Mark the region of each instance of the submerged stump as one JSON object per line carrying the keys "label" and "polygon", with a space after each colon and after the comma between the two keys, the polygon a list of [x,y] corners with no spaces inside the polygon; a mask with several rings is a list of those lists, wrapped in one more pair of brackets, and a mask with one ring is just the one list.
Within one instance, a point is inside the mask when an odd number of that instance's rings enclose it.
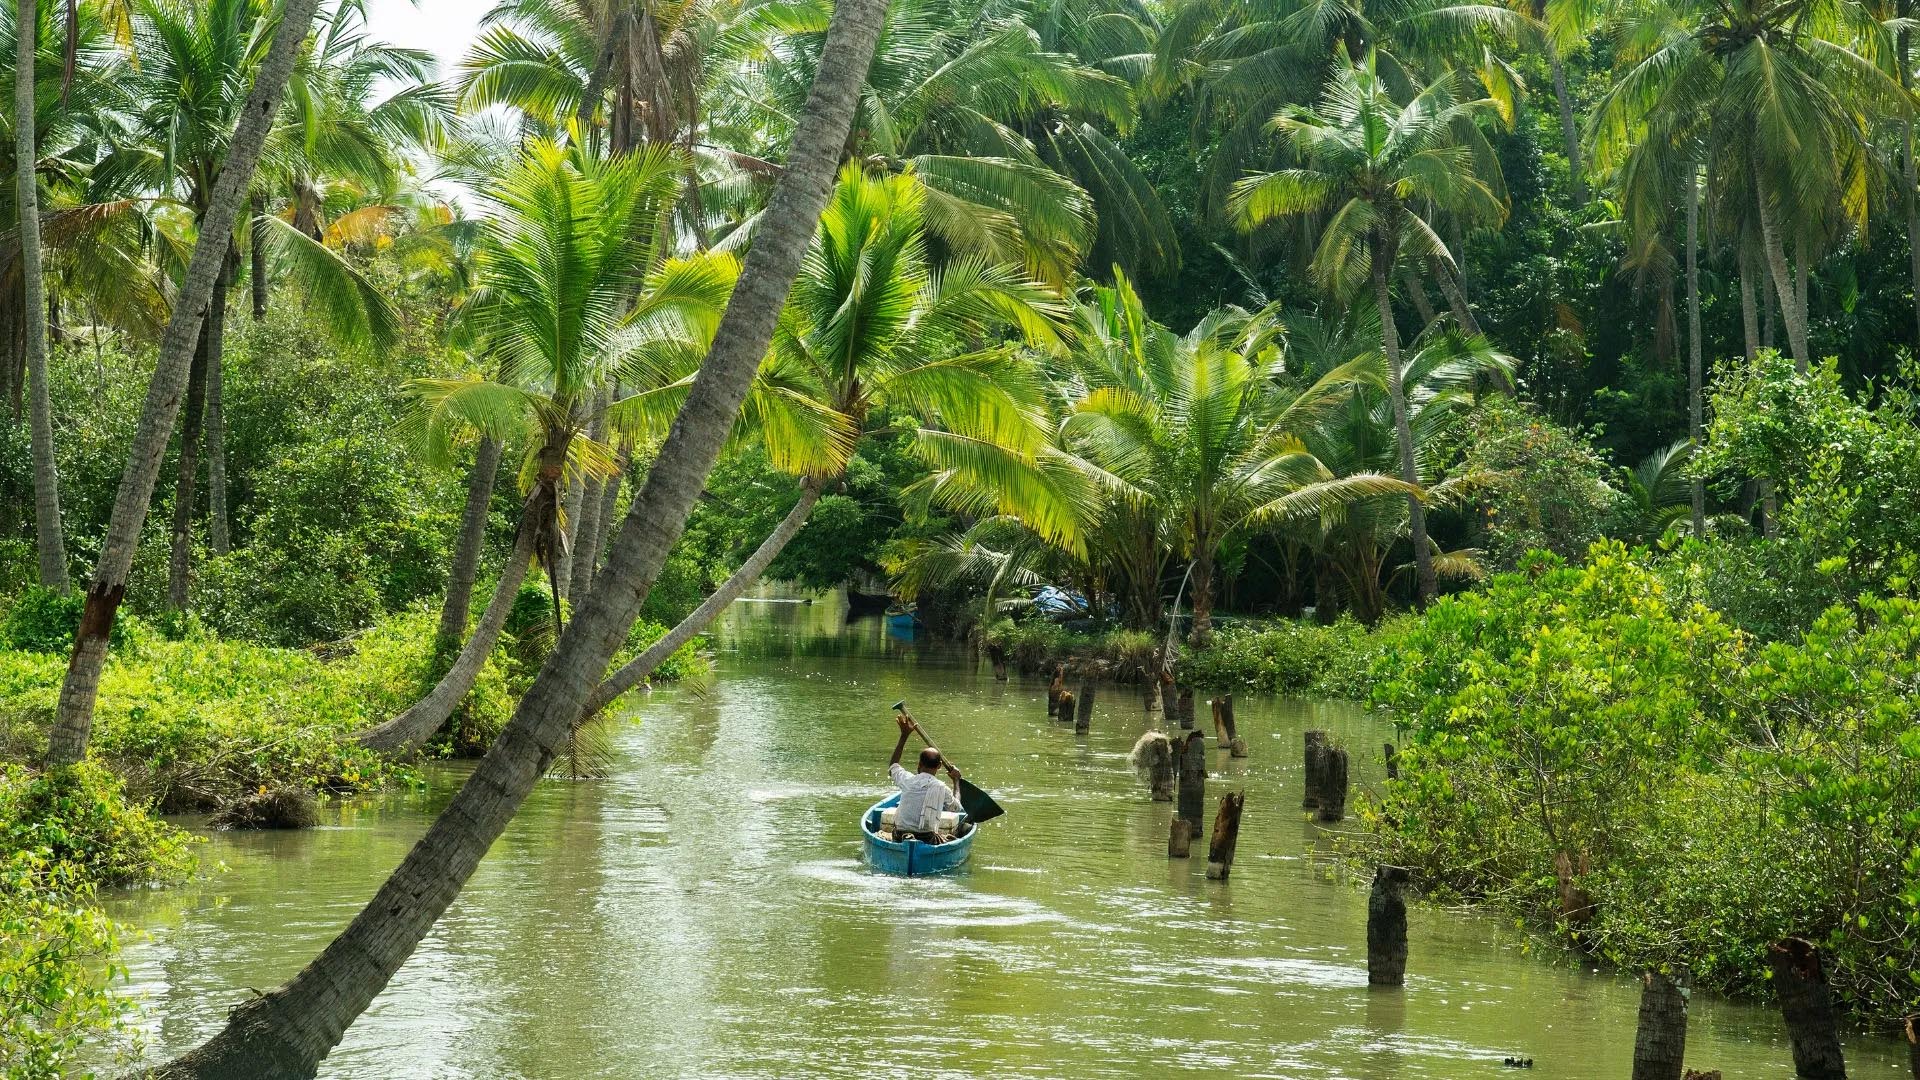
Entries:
{"label": "submerged stump", "polygon": [[1179,786],[1177,809],[1178,816],[1188,821],[1194,834],[1198,834],[1203,827],[1204,791],[1207,768],[1204,736],[1198,732],[1191,732],[1180,746]]}
{"label": "submerged stump", "polygon": [[1302,809],[1317,809],[1320,803],[1322,755],[1327,745],[1327,732],[1317,730],[1309,730],[1304,733],[1303,788]]}
{"label": "submerged stump", "polygon": [[1073,719],[1076,734],[1089,734],[1095,697],[1095,687],[1090,681],[1082,683],[1076,701],[1077,706]]}
{"label": "submerged stump", "polygon": [[1318,819],[1324,823],[1336,823],[1344,819],[1349,786],[1348,775],[1348,752],[1341,748],[1326,748],[1321,753],[1320,785]]}
{"label": "submerged stump", "polygon": [[1056,665],[1047,690],[1047,717],[1052,718],[1058,716],[1060,699],[1065,690],[1064,683],[1064,665]]}
{"label": "submerged stump", "polygon": [[1189,858],[1193,831],[1191,822],[1177,815],[1171,819],[1167,854],[1169,858]]}
{"label": "submerged stump", "polygon": [[1070,691],[1062,691],[1057,700],[1057,719],[1062,722],[1073,722],[1076,710],[1076,698],[1074,693]]}
{"label": "submerged stump", "polygon": [[1382,864],[1376,870],[1369,895],[1367,929],[1367,963],[1369,984],[1380,986],[1400,986],[1404,984],[1408,955],[1407,935],[1408,923],[1404,889],[1411,879],[1411,871],[1404,867]]}
{"label": "submerged stump", "polygon": [[1184,729],[1193,729],[1195,722],[1195,700],[1193,690],[1189,687],[1179,687],[1176,703],[1180,727]]}
{"label": "submerged stump", "polygon": [[1172,801],[1175,770],[1175,751],[1171,740],[1164,732],[1150,729],[1137,740],[1129,758],[1138,775],[1149,782],[1152,801]]}
{"label": "submerged stump", "polygon": [[1815,945],[1801,938],[1788,938],[1770,947],[1768,961],[1791,1043],[1796,1075],[1804,1080],[1845,1080],[1846,1070],[1834,1012],[1821,959]]}
{"label": "submerged stump", "polygon": [[1685,1047],[1688,1021],[1687,992],[1681,981],[1663,973],[1650,971],[1644,974],[1631,1076],[1631,1080],[1683,1080]]}
{"label": "submerged stump", "polygon": [[313,828],[317,823],[317,801],[311,793],[302,789],[284,786],[249,793],[223,805],[214,814],[208,823],[214,828],[224,830],[272,830]]}
{"label": "submerged stump", "polygon": [[1909,1048],[1910,1063],[1915,1080],[1920,1080],[1920,1016],[1908,1017],[1905,1023],[1905,1035]]}
{"label": "submerged stump", "polygon": [[1237,844],[1237,839],[1245,798],[1245,793],[1227,793],[1221,799],[1215,821],[1209,849],[1206,876],[1213,880],[1226,880],[1229,876]]}

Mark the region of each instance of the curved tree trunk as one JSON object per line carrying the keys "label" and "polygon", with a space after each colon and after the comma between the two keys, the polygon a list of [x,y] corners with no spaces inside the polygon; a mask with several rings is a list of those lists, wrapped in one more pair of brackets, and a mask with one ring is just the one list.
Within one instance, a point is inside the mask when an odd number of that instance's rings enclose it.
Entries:
{"label": "curved tree trunk", "polygon": [[1758,215],[1761,225],[1765,256],[1774,290],[1787,330],[1789,342],[1798,371],[1804,375],[1811,360],[1806,327],[1801,306],[1797,301],[1797,289],[1793,272],[1788,262],[1777,218],[1777,210],[1769,196],[1757,152],[1753,160]]}
{"label": "curved tree trunk", "polygon": [[1430,267],[1440,286],[1458,323],[1464,332],[1473,335],[1482,334],[1481,327],[1468,304],[1462,284],[1454,269],[1437,258],[1430,258]]}
{"label": "curved tree trunk", "polygon": [[[595,476],[588,476],[583,483],[577,506],[578,521],[573,531],[574,540],[569,558],[569,580],[566,593],[577,604],[590,590],[601,545],[602,517],[602,480]],[[597,399],[595,416],[589,428],[588,436],[597,441],[603,439],[605,434],[604,412],[611,400],[610,394],[604,390]]]}
{"label": "curved tree trunk", "polygon": [[319,956],[284,986],[234,1007],[224,1028],[202,1046],[154,1071],[155,1076],[263,1080],[313,1076],[319,1063],[430,931],[547,768],[629,628],[688,516],[738,414],[829,195],[886,9],[886,0],[843,0],[836,4],[816,77],[793,146],[705,362],[619,533],[600,584],[577,613],[489,753],[367,906]]}
{"label": "curved tree trunk", "polygon": [[1414,305],[1422,321],[1422,329],[1429,328],[1438,316],[1427,295],[1423,284],[1410,268],[1403,266],[1399,270],[1400,279],[1403,290]]}
{"label": "curved tree trunk", "polygon": [[[1689,386],[1688,409],[1689,439],[1692,453],[1698,454],[1702,443],[1703,413],[1703,352],[1698,263],[1700,197],[1698,167],[1689,163],[1687,170],[1685,267],[1689,324]],[[1696,538],[1705,536],[1705,503],[1704,480],[1696,474],[1689,482],[1693,533]]]}
{"label": "curved tree trunk", "polygon": [[[355,736],[360,744],[396,757],[411,752],[438,732],[469,692],[498,641],[516,597],[532,563],[535,545],[534,510],[524,511],[515,542],[481,618],[456,658],[427,694],[397,716]],[[539,491],[532,498],[543,497]]]}
{"label": "curved tree trunk", "polygon": [[223,390],[224,336],[225,316],[229,292],[237,269],[236,260],[230,259],[214,290],[206,320],[207,360],[204,427],[208,472],[209,541],[214,555],[225,555],[230,549],[230,531],[226,466]]}
{"label": "curved tree trunk", "polygon": [[656,642],[604,680],[589,698],[581,719],[590,719],[646,678],[680,647],[700,633],[759,577],[804,525],[821,494],[821,482],[809,480],[803,484],[801,498],[749,558],[692,612]]}
{"label": "curved tree trunk", "polygon": [[503,443],[490,437],[483,437],[478,444],[468,480],[467,496],[449,573],[449,581],[435,638],[435,669],[448,662],[457,653],[465,636],[473,589],[482,551],[494,484],[503,452]]}
{"label": "curved tree trunk", "polygon": [[[1416,465],[1407,401],[1402,380],[1400,345],[1393,314],[1387,274],[1392,258],[1390,245],[1377,236],[1373,241],[1372,280],[1386,358],[1389,396],[1393,412],[1402,480],[1414,488],[1421,486]],[[1410,492],[1407,497],[1410,520],[1410,533],[1416,563],[1418,604],[1425,606],[1437,595],[1437,583],[1427,531],[1424,504],[1418,495]]]}
{"label": "curved tree trunk", "polygon": [[48,378],[47,301],[40,231],[37,184],[37,140],[35,128],[35,66],[38,17],[36,0],[19,0],[16,19],[17,37],[15,108],[16,207],[19,224],[23,288],[24,368],[29,387],[29,420],[36,523],[36,546],[39,584],[65,593],[69,585],[54,447]]}
{"label": "curved tree trunk", "polygon": [[174,611],[183,611],[189,603],[189,576],[191,565],[191,528],[195,504],[204,411],[209,334],[214,322],[209,317],[202,323],[202,337],[191,362],[177,458],[176,484],[173,499],[168,587],[168,608]]}
{"label": "curved tree trunk", "polygon": [[108,641],[179,407],[181,395],[207,304],[226,259],[238,211],[319,0],[285,0],[280,23],[242,109],[186,271],[175,298],[100,555],[94,571],[49,740],[47,761],[51,766],[72,763],[84,757]]}

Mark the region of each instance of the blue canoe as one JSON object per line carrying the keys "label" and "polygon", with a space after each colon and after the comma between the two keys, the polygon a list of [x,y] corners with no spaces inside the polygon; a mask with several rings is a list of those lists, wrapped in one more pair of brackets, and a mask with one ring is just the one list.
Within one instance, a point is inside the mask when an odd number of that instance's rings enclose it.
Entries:
{"label": "blue canoe", "polygon": [[964,833],[948,843],[935,845],[912,840],[897,842],[883,838],[879,832],[882,811],[896,805],[900,796],[896,792],[870,807],[861,820],[865,854],[870,865],[880,872],[904,876],[925,876],[949,872],[961,866],[968,859],[977,828],[968,827]]}

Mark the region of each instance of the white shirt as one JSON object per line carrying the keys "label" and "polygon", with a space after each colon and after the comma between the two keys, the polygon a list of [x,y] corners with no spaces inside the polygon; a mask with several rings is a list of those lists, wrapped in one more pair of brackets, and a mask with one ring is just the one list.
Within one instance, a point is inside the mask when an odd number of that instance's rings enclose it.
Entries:
{"label": "white shirt", "polygon": [[890,765],[889,775],[901,791],[895,817],[895,828],[915,832],[934,832],[938,828],[940,812],[948,810],[958,811],[962,808],[958,799],[936,774],[910,772],[896,762]]}

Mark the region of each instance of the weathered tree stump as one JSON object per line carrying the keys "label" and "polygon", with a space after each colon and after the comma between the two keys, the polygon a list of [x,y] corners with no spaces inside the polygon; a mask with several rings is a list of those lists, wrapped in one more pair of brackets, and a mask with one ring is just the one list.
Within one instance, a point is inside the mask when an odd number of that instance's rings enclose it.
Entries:
{"label": "weathered tree stump", "polygon": [[1146,731],[1137,741],[1129,758],[1137,774],[1148,780],[1153,802],[1172,801],[1176,761],[1176,749],[1169,737],[1157,729]]}
{"label": "weathered tree stump", "polygon": [[1191,822],[1177,815],[1171,819],[1167,854],[1170,859],[1190,857],[1190,851],[1193,829]]}
{"label": "weathered tree stump", "polygon": [[1384,756],[1386,776],[1390,780],[1398,780],[1397,749],[1393,743],[1387,741],[1384,745]]}
{"label": "weathered tree stump", "polygon": [[1802,938],[1788,938],[1770,947],[1768,960],[1791,1043],[1796,1075],[1804,1080],[1845,1080],[1846,1068],[1824,970],[1816,947]]}
{"label": "weathered tree stump", "polygon": [[1189,687],[1183,687],[1178,688],[1177,705],[1180,727],[1184,729],[1193,729],[1195,722],[1195,702],[1193,690]]}
{"label": "weathered tree stump", "polygon": [[1247,744],[1238,736],[1234,700],[1232,694],[1226,694],[1212,702],[1219,734],[1220,745],[1227,747],[1232,758],[1243,758],[1248,756]]}
{"label": "weathered tree stump", "polygon": [[1322,757],[1327,741],[1327,732],[1309,729],[1304,736],[1304,760],[1302,809],[1317,809],[1320,804]]}
{"label": "weathered tree stump", "polygon": [[1407,937],[1408,923],[1404,891],[1412,873],[1403,866],[1381,865],[1376,870],[1369,896],[1367,930],[1367,963],[1369,984],[1383,986],[1400,986],[1404,984],[1408,953]]}
{"label": "weathered tree stump", "polygon": [[1681,981],[1660,972],[1646,972],[1643,977],[1643,991],[1639,1011],[1631,1080],[1683,1080],[1685,1047],[1688,1021],[1688,997]]}
{"label": "weathered tree stump", "polygon": [[1074,720],[1076,734],[1086,734],[1090,732],[1095,694],[1095,686],[1090,681],[1082,683],[1077,699],[1077,707]]}
{"label": "weathered tree stump", "polygon": [[1223,700],[1219,698],[1209,699],[1210,712],[1212,716],[1216,735],[1217,745],[1224,746],[1228,745],[1228,740],[1225,732],[1224,719]]}
{"label": "weathered tree stump", "polygon": [[1905,1023],[1905,1036],[1909,1046],[1910,1063],[1915,1080],[1920,1080],[1920,1016],[1908,1017]]}
{"label": "weathered tree stump", "polygon": [[1683,1080],[1723,1080],[1723,1076],[1720,1070],[1704,1071],[1699,1071],[1688,1069],[1684,1073]]}
{"label": "weathered tree stump", "polygon": [[1226,880],[1229,876],[1235,852],[1239,827],[1245,799],[1245,793],[1227,793],[1222,797],[1214,824],[1209,850],[1206,876],[1213,880]]}
{"label": "weathered tree stump", "polygon": [[1177,690],[1170,672],[1163,671],[1160,675],[1158,684],[1160,703],[1164,720],[1170,725],[1177,723],[1179,714]]}
{"label": "weathered tree stump", "polygon": [[1203,827],[1204,789],[1207,769],[1204,736],[1198,732],[1191,732],[1180,746],[1179,786],[1177,808],[1177,815],[1190,823],[1193,834],[1198,835]]}
{"label": "weathered tree stump", "polygon": [[1064,665],[1056,665],[1048,687],[1047,696],[1047,714],[1050,718],[1058,716],[1060,696],[1065,692],[1064,681]]}
{"label": "weathered tree stump", "polygon": [[1076,712],[1076,698],[1074,693],[1070,691],[1062,691],[1056,701],[1056,718],[1062,722],[1072,722]]}
{"label": "weathered tree stump", "polygon": [[1348,752],[1343,748],[1325,748],[1321,754],[1321,768],[1318,819],[1324,823],[1335,823],[1344,819],[1349,787],[1348,774]]}
{"label": "weathered tree stump", "polygon": [[1003,646],[996,644],[989,644],[986,650],[996,681],[1008,681],[1008,675],[1006,653]]}

